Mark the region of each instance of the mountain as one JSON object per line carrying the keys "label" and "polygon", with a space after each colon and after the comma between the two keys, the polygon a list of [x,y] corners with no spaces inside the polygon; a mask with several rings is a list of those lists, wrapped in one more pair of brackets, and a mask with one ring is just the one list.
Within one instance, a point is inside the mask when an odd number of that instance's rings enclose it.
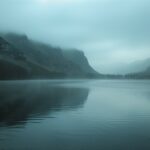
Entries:
{"label": "mountain", "polygon": [[63,54],[65,58],[71,61],[75,64],[79,66],[80,66],[80,67],[84,72],[90,76],[95,75],[99,76],[100,74],[93,69],[90,65],[88,61],[83,52],[83,51],[75,49],[72,49],[68,50],[63,50]]}
{"label": "mountain", "polygon": [[[77,51],[70,52],[70,54],[78,54],[73,57],[70,55],[64,50],[60,48],[50,46],[50,45],[39,42],[34,41],[29,39],[26,35],[22,35],[14,34],[10,33],[12,34],[3,34],[0,38],[0,66],[1,68],[0,79],[23,79],[44,78],[88,78],[95,77],[99,75],[89,64],[86,57],[84,56],[83,52],[77,50]],[[75,61],[79,61],[80,58],[80,64]]]}
{"label": "mountain", "polygon": [[132,73],[125,75],[126,78],[141,79],[150,79],[150,66],[148,67],[144,70],[144,71]]}
{"label": "mountain", "polygon": [[125,64],[125,63],[117,65],[115,66],[117,67],[112,68],[115,70],[113,71],[119,74],[126,74],[138,72],[141,72],[147,69],[150,65],[150,58],[147,58],[147,59],[135,61],[135,62]]}
{"label": "mountain", "polygon": [[149,67],[145,70],[147,74],[150,74],[150,67]]}
{"label": "mountain", "polygon": [[0,79],[6,79],[10,78],[8,79],[14,78],[12,79],[27,77],[28,75],[28,70],[25,66],[24,67],[22,63],[18,63],[16,62],[20,62],[25,60],[25,58],[22,52],[21,52],[13,46],[7,42],[7,41],[0,37],[0,71],[1,69],[0,74]]}

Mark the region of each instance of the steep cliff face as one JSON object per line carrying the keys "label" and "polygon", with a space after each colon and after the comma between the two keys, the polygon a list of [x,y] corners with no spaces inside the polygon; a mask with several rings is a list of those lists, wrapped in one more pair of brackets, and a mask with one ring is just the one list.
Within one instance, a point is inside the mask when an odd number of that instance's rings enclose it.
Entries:
{"label": "steep cliff face", "polygon": [[[69,54],[63,55],[65,54],[63,50],[62,49],[53,47],[49,45],[38,42],[33,41],[29,39],[28,38],[27,36],[23,35],[11,34],[7,34],[0,38],[0,54],[1,68],[7,68],[7,71],[3,71],[3,76],[5,76],[9,78],[8,74],[12,74],[9,72],[13,72],[10,68],[20,68],[21,72],[27,72],[25,73],[19,73],[19,76],[18,74],[18,70],[14,71],[14,72],[15,79],[20,78],[60,78],[75,77],[73,78],[80,77],[93,77],[98,74],[97,72],[92,69],[89,64],[83,53],[78,51],[73,53],[72,55],[76,54],[75,55],[75,59],[71,57],[66,56]],[[7,64],[7,67],[4,66]]]}
{"label": "steep cliff face", "polygon": [[93,69],[90,65],[87,58],[86,57],[82,51],[74,49],[70,50],[63,50],[63,54],[65,58],[71,61],[75,64],[79,66],[80,66],[81,69],[88,75],[93,75],[97,76],[95,75],[99,76],[100,74]]}

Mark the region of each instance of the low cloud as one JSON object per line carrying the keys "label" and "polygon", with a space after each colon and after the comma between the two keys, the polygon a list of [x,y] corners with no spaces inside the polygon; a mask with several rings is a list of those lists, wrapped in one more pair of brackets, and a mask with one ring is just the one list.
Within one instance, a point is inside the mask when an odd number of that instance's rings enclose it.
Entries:
{"label": "low cloud", "polygon": [[112,72],[115,65],[119,65],[122,63],[127,63],[138,60],[146,58],[150,56],[150,29],[149,31],[150,22],[149,18],[150,10],[149,8],[150,4],[150,0],[85,0],[81,1],[77,0],[70,0],[58,1],[50,0],[44,3],[40,0],[0,0],[0,30],[4,32],[7,31],[13,31],[27,34],[29,36],[34,39],[50,43],[53,45],[58,45],[65,48],[70,48],[72,47],[82,49],[84,50],[91,63],[95,68],[101,72]]}

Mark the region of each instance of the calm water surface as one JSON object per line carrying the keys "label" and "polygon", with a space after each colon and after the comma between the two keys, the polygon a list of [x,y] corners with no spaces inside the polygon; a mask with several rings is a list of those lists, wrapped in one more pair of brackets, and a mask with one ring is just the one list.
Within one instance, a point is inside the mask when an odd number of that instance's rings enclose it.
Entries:
{"label": "calm water surface", "polygon": [[0,82],[0,150],[150,150],[150,81],[146,80],[141,81],[115,80],[55,80],[53,81],[49,80],[47,81],[11,81]]}

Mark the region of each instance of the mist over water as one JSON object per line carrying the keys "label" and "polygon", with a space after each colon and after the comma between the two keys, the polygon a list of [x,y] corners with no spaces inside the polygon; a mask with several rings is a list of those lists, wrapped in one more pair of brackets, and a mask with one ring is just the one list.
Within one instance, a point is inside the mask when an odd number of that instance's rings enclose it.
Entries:
{"label": "mist over water", "polygon": [[150,130],[150,108],[149,110],[150,104],[149,100],[150,98],[150,84],[148,80],[135,81],[131,80],[64,80],[44,80],[34,81],[24,81],[0,82],[0,148],[7,150],[13,149],[18,150],[32,149],[33,150],[45,150],[50,149],[57,150],[61,149],[68,150],[80,150],[84,149],[89,150],[93,149],[96,150],[102,149],[103,150],[124,150],[131,149],[139,150],[143,149],[145,150],[150,148],[149,140]]}

